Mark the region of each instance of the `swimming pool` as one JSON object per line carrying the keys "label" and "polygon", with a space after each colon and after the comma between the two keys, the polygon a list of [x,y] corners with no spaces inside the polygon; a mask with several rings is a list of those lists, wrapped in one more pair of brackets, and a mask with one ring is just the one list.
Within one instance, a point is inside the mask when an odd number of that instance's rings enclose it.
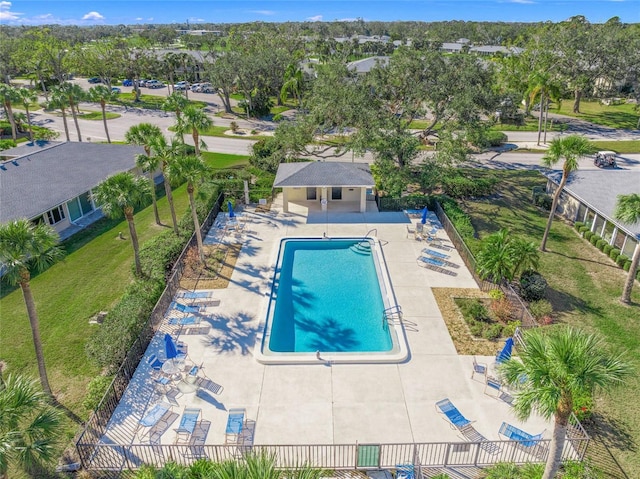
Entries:
{"label": "swimming pool", "polygon": [[381,250],[373,239],[351,238],[285,238],[280,243],[269,303],[257,360],[265,363],[280,362],[318,362],[317,352],[323,360],[335,362],[397,362],[406,358],[406,342],[399,323],[385,317],[385,311],[390,311],[395,305]]}

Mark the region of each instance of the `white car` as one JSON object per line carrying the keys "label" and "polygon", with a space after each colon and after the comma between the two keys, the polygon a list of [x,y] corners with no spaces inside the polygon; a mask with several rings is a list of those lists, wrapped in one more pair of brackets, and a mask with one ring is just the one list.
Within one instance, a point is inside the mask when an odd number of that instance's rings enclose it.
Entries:
{"label": "white car", "polygon": [[158,80],[147,80],[146,83],[146,87],[151,89],[162,88],[165,86],[163,83]]}
{"label": "white car", "polygon": [[183,91],[187,89],[189,87],[189,83],[185,81],[180,81],[173,86],[174,90]]}

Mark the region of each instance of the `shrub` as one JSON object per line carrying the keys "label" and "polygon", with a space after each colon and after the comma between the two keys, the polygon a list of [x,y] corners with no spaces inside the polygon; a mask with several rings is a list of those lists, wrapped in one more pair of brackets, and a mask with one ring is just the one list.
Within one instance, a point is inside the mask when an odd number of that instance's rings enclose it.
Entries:
{"label": "shrub", "polygon": [[273,116],[272,121],[277,122],[279,122],[283,120],[283,118],[282,114],[278,113]]}
{"label": "shrub", "polygon": [[485,325],[482,332],[482,337],[489,340],[494,340],[502,337],[502,332],[503,328],[501,324],[496,323],[489,325]]}
{"label": "shrub", "polygon": [[611,245],[607,244],[603,247],[602,252],[605,254],[608,256],[613,248]]}
{"label": "shrub", "polygon": [[479,197],[488,196],[494,193],[498,179],[491,175],[484,178],[472,178],[458,174],[452,176],[447,176],[442,179],[442,188],[445,193],[454,198]]}
{"label": "shrub", "polygon": [[608,245],[608,244],[605,239],[601,239],[596,242],[596,247],[601,251],[603,251],[604,247]]}
{"label": "shrub", "polygon": [[578,231],[580,231],[578,232],[584,236],[584,233],[587,231],[589,231],[589,226],[588,228],[585,224],[584,226],[581,226]]}
{"label": "shrub", "polygon": [[499,321],[506,322],[510,318],[513,313],[513,308],[510,301],[507,298],[503,297],[498,299],[494,299],[491,303],[490,308],[492,312]]}
{"label": "shrub", "polygon": [[509,321],[503,328],[503,332],[502,330],[503,337],[511,337],[515,334],[515,330],[522,325],[521,324],[521,323],[518,319],[517,321]]}
{"label": "shrub", "polygon": [[619,256],[621,253],[621,251],[617,248],[613,247],[615,248],[612,248],[609,254],[609,256],[612,260],[616,261]]}
{"label": "shrub", "polygon": [[473,336],[479,337],[483,337],[482,336],[484,329],[484,324],[480,322],[474,321],[473,323],[469,324],[469,328],[470,332]]}
{"label": "shrub", "polygon": [[532,270],[523,272],[520,279],[521,296],[527,301],[536,301],[544,298],[547,286],[547,282],[541,274]]}
{"label": "shrub", "polygon": [[469,317],[477,321],[485,321],[489,319],[489,315],[486,307],[478,300],[468,300],[461,303],[460,307],[462,312],[465,317]]}
{"label": "shrub", "polygon": [[488,294],[490,298],[497,300],[497,299],[501,299],[505,297],[504,293],[501,290],[497,289],[491,289]]}
{"label": "shrub", "polygon": [[587,394],[574,397],[574,413],[579,421],[583,422],[585,420],[590,418],[593,412],[593,399],[591,395],[587,393]]}
{"label": "shrub", "polygon": [[589,241],[594,235],[595,234],[591,231],[585,231],[583,236],[584,236],[585,239]]}
{"label": "shrub", "polygon": [[623,268],[624,271],[629,272],[632,262],[629,260],[624,263]]}
{"label": "shrub", "polygon": [[553,311],[553,308],[550,302],[544,299],[539,299],[541,300],[534,301],[530,303],[528,308],[533,317],[537,320],[541,320],[544,316],[550,316]]}
{"label": "shrub", "polygon": [[475,231],[470,218],[458,205],[453,199],[446,197],[440,198],[441,205],[446,214],[453,224],[460,235],[464,239],[473,239],[475,236]]}
{"label": "shrub", "polygon": [[230,128],[233,133],[236,133],[239,129],[238,123],[234,121],[231,121],[230,124]]}
{"label": "shrub", "polygon": [[590,243],[595,246],[596,246],[597,242],[601,240],[602,239],[599,235],[593,234],[589,239]]}
{"label": "shrub", "polygon": [[89,411],[94,411],[99,404],[107,389],[113,380],[113,376],[104,376],[100,375],[92,379],[87,386],[87,394],[84,399],[82,405]]}
{"label": "shrub", "polygon": [[16,143],[14,140],[10,139],[5,139],[7,140],[0,140],[0,150],[5,150],[11,148],[16,147]]}
{"label": "shrub", "polygon": [[579,231],[580,231],[580,228],[585,226],[585,223],[583,222],[579,222],[579,221],[574,223],[574,228]]}
{"label": "shrub", "polygon": [[547,211],[550,211],[552,206],[553,200],[551,196],[545,193],[541,193],[534,196],[534,204],[539,207]]}
{"label": "shrub", "polygon": [[616,260],[616,262],[619,267],[623,267],[626,262],[630,260],[629,259],[626,255],[622,254],[620,254]]}

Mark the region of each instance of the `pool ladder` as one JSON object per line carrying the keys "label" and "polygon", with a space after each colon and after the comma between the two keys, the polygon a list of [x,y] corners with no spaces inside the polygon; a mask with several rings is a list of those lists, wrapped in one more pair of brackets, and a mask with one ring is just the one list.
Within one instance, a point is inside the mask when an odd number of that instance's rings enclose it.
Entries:
{"label": "pool ladder", "polygon": [[370,233],[375,232],[377,237],[377,228],[372,228],[374,229],[369,230],[359,242],[353,245],[350,249],[355,252],[361,254],[366,255],[370,255],[372,251],[371,250],[371,244],[369,240],[370,238]]}
{"label": "pool ladder", "polygon": [[400,305],[396,305],[385,309],[383,313],[383,326],[385,327],[391,325],[402,324],[402,315],[403,317],[402,309]]}

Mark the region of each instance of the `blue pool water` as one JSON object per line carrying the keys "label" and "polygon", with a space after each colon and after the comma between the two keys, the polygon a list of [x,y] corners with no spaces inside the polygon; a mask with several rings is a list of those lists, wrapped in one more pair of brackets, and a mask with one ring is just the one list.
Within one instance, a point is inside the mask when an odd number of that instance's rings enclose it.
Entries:
{"label": "blue pool water", "polygon": [[348,239],[314,240],[301,240],[289,239],[282,241],[278,267],[280,271],[273,288],[275,306],[271,321],[271,331],[268,345],[272,352],[377,352],[390,351],[393,345],[389,329],[383,321],[384,304],[372,253],[356,253],[351,247],[361,241]]}

